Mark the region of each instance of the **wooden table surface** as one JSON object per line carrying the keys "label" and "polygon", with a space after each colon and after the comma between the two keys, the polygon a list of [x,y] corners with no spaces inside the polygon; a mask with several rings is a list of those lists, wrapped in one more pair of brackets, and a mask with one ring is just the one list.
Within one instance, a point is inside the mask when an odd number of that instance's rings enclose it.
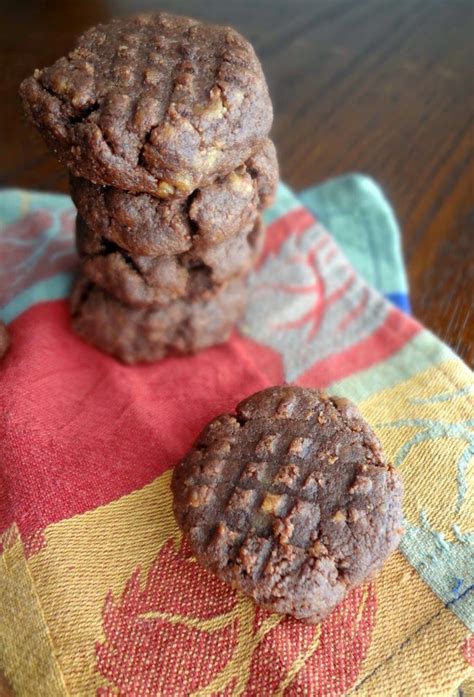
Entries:
{"label": "wooden table surface", "polygon": [[71,48],[75,36],[87,27],[112,16],[145,10],[163,9],[236,26],[253,42],[262,60],[273,97],[276,117],[273,132],[284,180],[296,190],[339,174],[357,170],[373,176],[385,189],[394,206],[403,230],[403,244],[408,270],[414,314],[470,363],[474,358],[474,324],[471,307],[474,295],[473,78],[474,0],[182,0],[147,1],[124,0],[65,2],[42,0],[3,0],[0,30],[0,134],[0,185],[67,191],[66,174],[24,119],[17,93],[18,84],[37,67],[48,65]]}

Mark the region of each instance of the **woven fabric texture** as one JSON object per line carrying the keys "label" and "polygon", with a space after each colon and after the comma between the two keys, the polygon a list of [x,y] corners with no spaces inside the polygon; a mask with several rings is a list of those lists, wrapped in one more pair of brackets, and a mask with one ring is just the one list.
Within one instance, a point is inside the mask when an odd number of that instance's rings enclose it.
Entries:
{"label": "woven fabric texture", "polygon": [[[69,197],[14,190],[0,192],[0,318],[7,322],[13,343],[0,368],[0,668],[17,695],[221,695],[365,695],[369,696],[450,695],[469,677],[474,658],[473,558],[473,383],[471,371],[440,341],[383,296],[407,295],[395,217],[379,189],[364,177],[348,177],[304,193],[305,205],[283,184],[268,218],[265,252],[250,279],[251,293],[247,314],[227,344],[187,357],[170,357],[154,365],[127,367],[82,342],[70,331],[66,298],[77,262],[73,245],[74,212]],[[403,475],[405,532],[401,546],[375,580],[355,590],[321,625],[310,626],[262,611],[197,566],[173,519],[169,486],[172,466],[183,456],[203,426],[218,413],[230,411],[243,396],[283,380],[325,388],[355,400],[380,437],[386,451]]]}

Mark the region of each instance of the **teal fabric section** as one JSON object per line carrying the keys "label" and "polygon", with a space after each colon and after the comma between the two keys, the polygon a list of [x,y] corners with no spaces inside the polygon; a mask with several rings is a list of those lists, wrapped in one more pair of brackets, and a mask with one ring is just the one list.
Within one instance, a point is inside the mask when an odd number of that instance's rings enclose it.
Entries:
{"label": "teal fabric section", "polygon": [[[421,509],[417,526],[406,519],[404,523],[405,532],[401,542],[400,549],[424,580],[445,604],[450,609],[463,621],[470,630],[474,632],[474,532],[468,531],[462,534],[456,524],[452,525],[454,541],[448,540],[442,532],[432,528],[426,512]],[[462,454],[458,458],[448,457],[440,463],[456,481],[457,489],[457,501],[452,511],[453,517],[459,513],[468,493],[467,466],[474,456],[474,419],[461,420],[457,422],[446,421],[441,418],[417,418],[413,419],[402,419],[387,423],[374,424],[375,428],[391,428],[395,429],[406,427],[416,429],[416,433],[401,446],[394,456],[393,464],[396,468],[403,463],[413,448],[425,441],[454,440],[463,444]],[[449,394],[437,395],[428,400],[418,400],[414,403],[449,402],[470,393],[474,385],[468,385]],[[427,476],[436,476],[436,458],[433,456],[433,472],[427,472]]]}
{"label": "teal fabric section", "polygon": [[39,209],[53,211],[59,213],[71,208],[73,205],[69,195],[30,191],[19,189],[6,189],[0,191],[0,225],[8,225],[14,223],[22,216],[28,213],[31,213]]}
{"label": "teal fabric section", "polygon": [[[307,201],[311,202],[310,208],[317,207],[316,215],[334,235],[348,258],[356,266],[359,258],[358,270],[381,292],[405,293],[406,288],[405,276],[401,254],[397,256],[393,251],[399,243],[399,231],[391,208],[376,184],[363,175],[351,175],[335,179],[298,195],[283,183],[279,183],[275,202],[264,214],[265,223],[269,225],[279,217],[298,208]],[[0,233],[23,216],[39,210],[45,210],[56,215],[55,223],[48,232],[49,240],[58,234],[60,224],[58,216],[73,207],[70,197],[63,194],[46,193],[16,189],[0,190]],[[52,278],[25,290],[6,306],[0,302],[0,318],[7,322],[12,321],[31,304],[38,302],[66,297],[71,284],[67,274],[61,274],[61,278]],[[375,251],[376,247],[370,248],[367,241],[369,229],[381,239],[390,240],[390,244],[380,245],[380,256],[369,263],[365,257]],[[351,229],[347,228],[351,207],[360,195],[359,210]],[[384,270],[379,274],[370,271],[371,266],[380,266]],[[388,276],[394,280],[389,289],[382,279]],[[361,253],[361,240],[364,236],[365,255]],[[364,259],[366,272],[360,267]]]}
{"label": "teal fabric section", "polygon": [[380,187],[369,177],[359,174],[349,174],[331,180],[318,186],[312,187],[298,194],[300,199],[329,230],[346,254],[349,260],[369,284],[384,294],[407,293],[408,286],[401,247],[399,227],[392,208]]}
{"label": "teal fabric section", "polygon": [[446,605],[450,608],[469,629],[474,633],[474,533],[467,533],[462,535],[458,532],[456,542],[451,542],[445,539],[442,533],[432,530],[420,514],[420,526],[414,526],[405,520],[405,532],[400,546],[401,550],[423,579]]}
{"label": "teal fabric section", "polygon": [[[18,189],[0,190],[0,288],[6,289],[6,298],[0,293],[0,319],[8,324],[33,305],[43,302],[67,297],[71,289],[72,274],[67,270],[71,268],[71,263],[65,266],[67,258],[74,259],[74,249],[71,230],[74,212],[74,208],[71,199],[68,195],[36,192]],[[16,286],[17,279],[24,276],[28,279],[26,284]],[[34,222],[31,216],[36,216]]]}

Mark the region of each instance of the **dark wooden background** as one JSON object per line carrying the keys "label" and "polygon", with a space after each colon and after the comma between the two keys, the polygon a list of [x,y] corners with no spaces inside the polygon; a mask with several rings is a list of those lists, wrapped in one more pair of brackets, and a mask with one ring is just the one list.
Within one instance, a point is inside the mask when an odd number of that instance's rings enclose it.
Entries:
{"label": "dark wooden background", "polygon": [[403,245],[408,268],[414,314],[471,363],[474,358],[474,322],[471,308],[474,295],[474,203],[473,138],[474,0],[189,0],[119,1],[2,0],[0,27],[0,186],[19,186],[47,190],[67,191],[66,175],[24,119],[16,92],[19,82],[36,68],[48,65],[70,48],[76,35],[90,25],[110,17],[142,10],[164,9],[236,26],[253,42],[261,58],[271,88],[276,114],[273,136],[278,148],[282,177],[296,190],[338,174],[356,170],[368,173],[381,183],[394,205],[403,230]]}

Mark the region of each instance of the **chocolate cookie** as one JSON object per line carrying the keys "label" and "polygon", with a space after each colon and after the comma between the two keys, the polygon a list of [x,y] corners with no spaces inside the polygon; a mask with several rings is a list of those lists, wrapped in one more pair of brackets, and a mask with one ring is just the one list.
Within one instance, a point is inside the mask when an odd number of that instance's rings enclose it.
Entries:
{"label": "chocolate cookie", "polygon": [[269,610],[292,615],[309,623],[319,622],[342,600],[349,590],[374,574],[400,540],[402,485],[397,472],[386,462],[379,441],[354,405],[345,399],[328,396],[319,390],[292,386],[277,386],[262,391],[241,402],[234,413],[217,417],[204,429],[191,451],[175,469],[172,482],[175,516],[180,527],[188,536],[192,549],[201,563],[220,577],[253,598],[256,603]]}
{"label": "chocolate cookie", "polygon": [[270,139],[266,139],[264,145],[247,161],[246,166],[252,177],[256,180],[259,199],[259,206],[261,210],[265,209],[272,204],[275,196],[279,178],[279,171],[277,155],[275,147],[273,143]]}
{"label": "chocolate cookie", "polygon": [[155,257],[149,256],[131,256],[115,244],[97,235],[87,227],[79,216],[76,225],[76,235],[78,251],[82,261],[82,272],[92,281],[126,304],[138,307],[146,307],[165,304],[182,297],[192,301],[209,297],[225,282],[236,276],[241,276],[250,270],[262,248],[264,233],[260,218],[252,225],[234,237],[219,244],[207,245],[197,240],[192,249],[179,255]]}
{"label": "chocolate cookie", "polygon": [[150,362],[160,359],[170,352],[192,353],[227,340],[235,323],[239,320],[245,308],[246,298],[245,280],[241,278],[233,279],[224,285],[209,298],[203,301],[189,302],[185,300],[176,300],[164,306],[146,310],[133,308],[122,303],[106,293],[87,279],[80,278],[73,291],[71,302],[72,327],[83,339],[102,350],[115,356],[125,363]]}
{"label": "chocolate cookie", "polygon": [[278,166],[274,144],[267,138],[262,148],[244,165],[225,177],[218,178],[212,185],[196,191],[189,199],[167,202],[147,194],[132,194],[115,188],[98,186],[84,179],[70,177],[71,194],[76,207],[89,228],[132,254],[147,256],[171,255],[183,252],[191,248],[196,239],[212,243],[218,243],[235,235],[254,221],[258,212],[271,203],[278,179]]}
{"label": "chocolate cookie", "polygon": [[6,326],[1,320],[0,323],[0,360],[5,356],[10,346],[10,336]]}
{"label": "chocolate cookie", "polygon": [[272,107],[262,69],[251,45],[233,29],[199,22],[188,18],[159,13],[118,19],[92,28],[79,37],[73,50],[50,67],[38,70],[21,84],[20,90],[27,113],[49,145],[76,176],[132,192],[146,192],[163,198],[184,197],[196,189],[212,182],[216,176],[228,174],[258,150],[271,127]]}

